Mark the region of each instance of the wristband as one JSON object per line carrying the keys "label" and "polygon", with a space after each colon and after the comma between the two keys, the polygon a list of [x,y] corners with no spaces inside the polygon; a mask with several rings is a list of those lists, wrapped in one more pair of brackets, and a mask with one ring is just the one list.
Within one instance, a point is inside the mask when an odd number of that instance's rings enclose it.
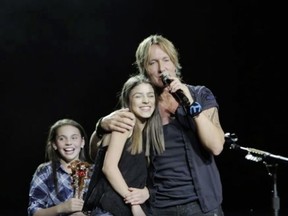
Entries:
{"label": "wristband", "polygon": [[188,112],[191,117],[194,118],[198,116],[202,111],[202,107],[199,102],[194,101],[188,108]]}
{"label": "wristband", "polygon": [[101,139],[102,138],[104,134],[109,133],[109,131],[107,131],[101,127],[101,122],[103,117],[101,118],[100,118],[96,125],[96,136]]}

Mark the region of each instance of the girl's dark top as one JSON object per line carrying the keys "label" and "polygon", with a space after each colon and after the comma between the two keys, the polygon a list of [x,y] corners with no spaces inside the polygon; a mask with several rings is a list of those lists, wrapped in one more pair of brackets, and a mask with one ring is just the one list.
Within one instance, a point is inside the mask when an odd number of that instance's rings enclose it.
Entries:
{"label": "girl's dark top", "polygon": [[[118,165],[121,173],[126,182],[129,187],[142,188],[146,187],[147,173],[147,162],[145,156],[144,150],[141,154],[132,155],[128,150],[129,145],[130,147],[130,143],[128,140],[125,144],[121,158]],[[108,181],[104,175],[100,175],[100,178],[93,192],[96,194],[96,203],[98,207],[111,213],[116,216],[128,216],[132,215],[131,207],[128,203],[128,205],[123,201],[123,197],[118,194],[113,188]],[[147,215],[147,206],[144,204],[140,205]]]}
{"label": "girl's dark top", "polygon": [[[165,141],[165,152],[160,155],[156,155],[152,156],[151,161],[152,165],[149,173],[152,186],[150,188],[150,199],[152,207],[161,208],[184,204],[198,200],[203,212],[208,212],[220,206],[222,201],[222,186],[218,169],[214,160],[214,156],[204,149],[197,136],[193,119],[187,116],[183,108],[179,105],[174,118],[169,124],[163,126],[164,137]],[[203,110],[218,106],[215,98],[210,90],[204,86],[189,86],[189,88],[194,100],[200,103]]]}

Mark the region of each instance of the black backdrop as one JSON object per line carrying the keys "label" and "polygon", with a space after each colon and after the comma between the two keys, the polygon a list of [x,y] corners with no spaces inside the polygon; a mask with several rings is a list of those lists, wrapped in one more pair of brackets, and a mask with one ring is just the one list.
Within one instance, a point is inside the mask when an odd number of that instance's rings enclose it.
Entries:
{"label": "black backdrop", "polygon": [[[132,65],[135,51],[140,41],[151,34],[162,34],[172,41],[179,50],[184,79],[187,83],[206,85],[214,92],[220,105],[220,118],[225,132],[236,133],[239,139],[238,144],[245,147],[251,147],[267,151],[276,155],[288,156],[285,129],[287,118],[284,111],[287,90],[280,56],[284,42],[284,20],[281,11],[282,5],[276,2],[250,1],[178,1],[170,3],[162,0],[157,1],[77,0],[63,1],[55,0],[2,0],[0,8],[0,64],[1,76],[0,81],[1,103],[1,163],[3,168],[1,174],[1,215],[26,215],[29,184],[36,168],[44,159],[45,143],[49,126],[59,119],[66,117],[73,118],[83,125],[89,135],[93,132],[97,119],[115,109],[118,93],[123,83],[135,69]],[[228,216],[245,215],[273,215],[271,203],[272,180],[268,173],[264,163],[245,160],[246,152],[230,150],[226,144],[224,152],[216,158],[222,178],[224,194],[223,208]],[[279,160],[277,172],[278,193],[281,201],[280,215],[287,214],[288,191],[287,184],[287,163]]]}

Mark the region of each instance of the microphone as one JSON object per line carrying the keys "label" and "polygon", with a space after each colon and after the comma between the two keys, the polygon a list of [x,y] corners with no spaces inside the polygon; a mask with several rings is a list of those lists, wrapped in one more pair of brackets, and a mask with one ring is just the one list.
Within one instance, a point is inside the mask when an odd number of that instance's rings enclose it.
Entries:
{"label": "microphone", "polygon": [[238,141],[238,138],[236,134],[235,133],[231,133],[227,132],[229,133],[225,133],[225,143],[229,144],[230,145],[230,149],[239,150],[244,150],[250,153],[256,154],[258,155],[269,156],[270,154],[271,153],[267,152],[253,148],[247,147],[243,147],[235,143]]}
{"label": "microphone", "polygon": [[251,160],[256,162],[268,160],[266,159],[276,159],[281,160],[288,161],[288,158],[286,158],[282,156],[272,154],[266,151],[263,151],[258,149],[247,147],[243,147],[235,143],[238,141],[238,138],[236,134],[235,133],[231,133],[227,132],[229,133],[225,133],[225,144],[226,142],[229,146],[230,144],[230,149],[235,150],[242,150],[248,152],[246,156],[244,157],[248,160]]}
{"label": "microphone", "polygon": [[240,149],[240,146],[235,143],[238,141],[238,138],[236,134],[235,133],[231,133],[227,132],[229,133],[225,133],[225,143],[229,145],[230,147],[230,149],[238,149],[236,150]]}
{"label": "microphone", "polygon": [[[186,107],[190,106],[190,104],[189,100],[182,90],[180,89],[179,88],[176,92],[172,93],[170,92],[174,98],[175,98],[178,103]],[[169,77],[167,72],[163,72],[161,75],[162,83],[163,81],[164,86],[169,86],[172,81]]]}

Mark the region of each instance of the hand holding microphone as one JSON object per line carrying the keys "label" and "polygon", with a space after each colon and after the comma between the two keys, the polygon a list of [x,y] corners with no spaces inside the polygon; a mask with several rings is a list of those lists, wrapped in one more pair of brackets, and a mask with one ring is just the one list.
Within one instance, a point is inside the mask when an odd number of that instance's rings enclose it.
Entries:
{"label": "hand holding microphone", "polygon": [[[175,92],[170,92],[174,98],[175,98],[178,103],[186,107],[190,106],[190,102],[188,98],[181,89],[179,89]],[[168,73],[169,72],[163,72],[161,75],[162,83],[163,81],[164,86],[169,86],[170,84],[173,80],[169,78]]]}

